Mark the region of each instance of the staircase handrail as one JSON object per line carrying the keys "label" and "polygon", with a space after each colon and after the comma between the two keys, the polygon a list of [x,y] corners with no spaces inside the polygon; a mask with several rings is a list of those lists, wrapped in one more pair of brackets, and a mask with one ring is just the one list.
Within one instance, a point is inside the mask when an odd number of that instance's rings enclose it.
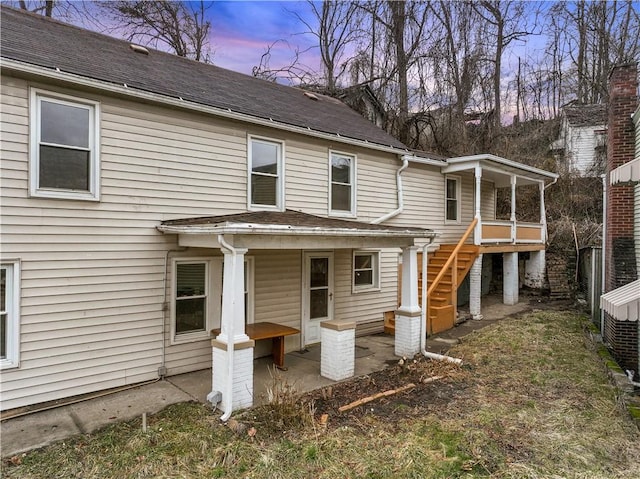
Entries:
{"label": "staircase handrail", "polygon": [[427,293],[427,297],[431,297],[432,294],[437,287],[439,283],[443,278],[446,272],[453,262],[462,247],[473,231],[478,222],[478,218],[475,217],[459,241],[449,257],[429,288]]}

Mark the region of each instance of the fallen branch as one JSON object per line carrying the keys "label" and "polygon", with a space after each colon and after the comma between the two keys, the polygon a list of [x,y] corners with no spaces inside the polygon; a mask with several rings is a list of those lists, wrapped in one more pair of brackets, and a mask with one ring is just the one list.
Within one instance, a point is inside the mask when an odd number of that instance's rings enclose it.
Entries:
{"label": "fallen branch", "polygon": [[407,390],[415,387],[415,383],[410,383],[406,385],[397,389],[389,390],[379,393],[357,400],[346,405],[342,406],[338,409],[339,412],[343,412],[354,408],[372,401],[382,397],[390,396]]}

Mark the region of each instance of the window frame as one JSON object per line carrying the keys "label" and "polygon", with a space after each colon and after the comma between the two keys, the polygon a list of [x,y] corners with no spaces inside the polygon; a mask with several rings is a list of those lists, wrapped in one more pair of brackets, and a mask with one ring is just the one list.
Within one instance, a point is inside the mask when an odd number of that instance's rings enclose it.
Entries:
{"label": "window frame", "polygon": [[[249,211],[284,211],[285,207],[285,141],[254,135],[248,135],[247,140],[247,207]],[[254,141],[264,143],[277,145],[279,153],[277,160],[277,166],[278,174],[275,176],[276,180],[276,192],[275,205],[254,204],[252,201],[252,178],[254,174],[252,167],[252,163],[253,145]],[[275,175],[262,174],[258,175],[272,177]]]}
{"label": "window frame", "polygon": [[255,308],[255,258],[252,256],[245,256],[244,262],[245,264],[245,289],[244,293],[246,297],[245,318],[245,324],[253,324],[255,320],[254,310]]}
{"label": "window frame", "polygon": [[[30,153],[29,161],[30,165],[29,178],[30,187],[29,192],[31,197],[93,201],[100,201],[100,103],[96,101],[37,88],[30,88],[30,112],[29,116],[30,128]],[[89,191],[40,187],[40,154],[41,118],[41,104],[42,100],[89,110],[89,143],[88,147],[89,155]],[[59,145],[68,147],[71,145]]]}
{"label": "window frame", "polygon": [[[170,338],[170,345],[180,344],[209,339],[211,335],[210,331],[216,327],[215,323],[216,319],[220,320],[220,301],[215,301],[215,297],[219,298],[219,291],[221,295],[222,279],[222,258],[206,257],[199,257],[177,257],[172,259],[171,292]],[[205,303],[206,313],[204,330],[180,333],[177,333],[176,314],[177,290],[177,268],[178,264],[198,264],[205,263],[205,291],[207,292]]]}
{"label": "window frame", "polygon": [[[356,217],[357,207],[356,203],[357,197],[357,155],[335,150],[329,150],[328,169],[328,215],[334,217]],[[333,201],[332,192],[334,183],[342,185],[346,185],[343,183],[333,181],[332,172],[332,164],[334,155],[339,156],[347,157],[351,159],[350,179],[350,196],[351,210],[337,210],[333,208]]]}
{"label": "window frame", "polygon": [[[446,224],[461,224],[461,177],[454,175],[445,175],[444,186],[444,218]],[[455,189],[456,193],[456,198],[452,199],[456,201],[456,218],[451,220],[448,216],[448,203],[450,200],[447,195],[448,193],[448,188],[447,188],[449,180],[455,181],[456,185]]]}
{"label": "window frame", "polygon": [[[366,250],[353,250],[352,255],[352,263],[351,267],[352,277],[352,293],[357,294],[357,293],[366,292],[379,291],[381,290],[380,283],[380,260],[381,250]],[[356,256],[364,256],[366,255],[371,256],[372,272],[372,284],[356,285]]]}
{"label": "window frame", "polygon": [[7,271],[6,276],[7,280],[6,293],[6,311],[7,316],[6,335],[6,357],[0,360],[0,370],[14,368],[18,368],[20,364],[20,312],[21,266],[19,260],[3,260],[0,265],[0,268]]}

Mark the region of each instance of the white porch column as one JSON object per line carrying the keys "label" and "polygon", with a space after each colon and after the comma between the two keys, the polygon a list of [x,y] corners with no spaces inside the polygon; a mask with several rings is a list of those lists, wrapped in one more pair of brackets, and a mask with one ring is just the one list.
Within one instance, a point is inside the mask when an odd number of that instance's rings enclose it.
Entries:
{"label": "white porch column", "polygon": [[542,243],[544,244],[546,243],[547,233],[546,217],[545,194],[545,185],[543,181],[539,183],[540,207],[540,221],[542,228],[541,235]]}
{"label": "white porch column", "polygon": [[481,212],[481,205],[482,167],[476,166],[474,170],[475,182],[475,217],[478,221],[474,230],[474,245],[480,245],[482,237]]}
{"label": "white porch column", "polygon": [[514,244],[516,241],[516,235],[517,231],[516,226],[516,190],[517,178],[515,175],[511,175],[510,179],[511,187],[511,212],[510,216],[511,226],[511,240]]}
{"label": "white porch column", "polygon": [[531,288],[540,289],[544,288],[545,272],[545,250],[530,252],[529,260],[525,261],[525,266],[524,285]]}
{"label": "white porch column", "polygon": [[475,260],[469,273],[470,277],[470,313],[473,319],[479,320],[483,319],[481,312],[481,301],[482,279],[482,262],[483,256],[481,253]]}
{"label": "white porch column", "polygon": [[221,247],[224,257],[224,267],[222,301],[221,332],[212,342],[212,391],[208,398],[211,402],[218,394],[221,394],[220,408],[226,412],[253,406],[253,358],[254,342],[245,334],[244,281],[244,256],[248,250],[229,246]]}
{"label": "white porch column", "polygon": [[507,305],[514,305],[518,303],[519,284],[518,265],[518,252],[512,252],[510,253],[503,253],[503,303]]}
{"label": "white porch column", "polygon": [[420,351],[420,332],[421,310],[418,299],[418,275],[417,252],[419,248],[416,246],[402,248],[402,280],[401,303],[399,308],[396,312],[395,335],[395,354],[398,356],[412,357]]}

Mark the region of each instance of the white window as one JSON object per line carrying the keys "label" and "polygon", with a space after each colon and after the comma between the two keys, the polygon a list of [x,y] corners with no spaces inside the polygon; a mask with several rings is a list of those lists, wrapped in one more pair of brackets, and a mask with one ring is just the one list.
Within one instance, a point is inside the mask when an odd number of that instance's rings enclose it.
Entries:
{"label": "white window", "polygon": [[31,196],[68,199],[99,200],[99,104],[93,101],[32,89],[31,96],[30,138],[31,142],[30,161],[30,192]]}
{"label": "white window", "polygon": [[375,290],[379,290],[379,252],[375,251],[354,251],[353,256],[353,291],[355,292]]}
{"label": "white window", "polygon": [[171,335],[173,343],[185,342],[199,340],[208,338],[210,330],[214,328],[220,316],[220,304],[214,298],[219,298],[221,289],[221,261],[217,259],[189,258],[176,258],[173,262],[172,289],[173,293]]}
{"label": "white window", "polygon": [[460,181],[458,177],[446,176],[445,181],[445,217],[446,221],[456,222],[460,222]]}
{"label": "white window", "polygon": [[20,287],[20,277],[19,264],[17,261],[10,263],[4,263],[0,265],[0,368],[10,368],[19,366],[19,317]]}
{"label": "white window", "polygon": [[248,195],[249,209],[258,210],[271,210],[282,211],[284,207],[284,148],[281,142],[250,137],[248,148],[248,167],[250,176],[249,181]]}
{"label": "white window", "polygon": [[331,215],[336,216],[346,215],[347,216],[355,216],[356,208],[356,191],[355,184],[356,160],[355,156],[336,152],[330,152],[330,185],[329,198],[330,206],[329,211]]}

